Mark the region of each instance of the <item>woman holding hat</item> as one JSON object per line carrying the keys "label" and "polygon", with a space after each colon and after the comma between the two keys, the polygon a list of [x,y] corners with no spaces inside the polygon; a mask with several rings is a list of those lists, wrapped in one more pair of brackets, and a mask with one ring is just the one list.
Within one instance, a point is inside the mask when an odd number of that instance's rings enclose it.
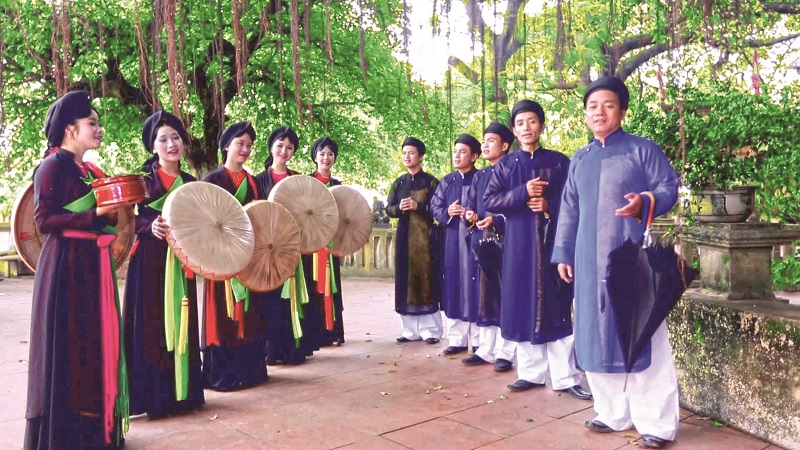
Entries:
{"label": "woman holding hat", "polygon": [[[300,320],[300,329],[295,329],[293,325],[291,306],[293,300],[282,298],[282,287],[268,293],[266,303],[265,312],[267,320],[266,359],[268,364],[284,363],[289,364],[300,364],[305,362],[305,358],[313,353],[304,332],[307,328],[304,320]],[[289,176],[298,175],[296,171],[289,169],[287,165],[293,156],[299,144],[298,136],[291,127],[283,126],[273,130],[268,139],[268,146],[270,150],[270,154],[265,163],[265,171],[255,177],[260,196],[266,199],[277,183]]]}
{"label": "woman holding hat", "polygon": [[[165,111],[159,111],[148,118],[143,124],[142,137],[145,148],[154,155],[142,165],[150,198],[137,205],[136,237],[129,262],[124,301],[124,318],[126,349],[128,360],[132,414],[147,414],[152,418],[164,416],[189,410],[204,404],[204,398],[198,335],[198,317],[195,279],[192,273],[182,269],[180,263],[170,265],[178,270],[167,271],[168,246],[165,238],[168,226],[160,214],[166,197],[184,183],[196,181],[193,176],[181,170],[180,160],[185,154],[186,131],[180,119]],[[165,314],[165,304],[174,304],[178,314],[175,322],[180,323],[180,314],[188,314],[188,329],[185,336],[180,336],[180,332]],[[165,299],[165,285],[168,281],[180,295],[175,299]],[[187,347],[179,349],[180,339],[186,339]],[[174,331],[165,334],[165,326]]]}
{"label": "woman holding hat", "polygon": [[25,436],[24,449],[49,449],[120,448],[124,443],[123,435],[128,423],[127,371],[120,327],[120,315],[110,244],[116,236],[114,213],[118,206],[98,207],[89,180],[106,176],[98,167],[83,161],[85,152],[100,146],[103,134],[98,115],[86,91],[74,91],[54,102],[47,114],[45,125],[48,149],[44,159],[34,171],[35,224],[46,237],[37,265],[33,290]]}
{"label": "woman holding hat", "polygon": [[[204,358],[203,371],[206,387],[220,391],[228,391],[258,384],[267,380],[267,371],[263,355],[265,324],[263,313],[264,294],[251,292],[234,278],[223,282],[206,280],[204,292],[205,317],[203,330],[204,342]],[[255,130],[249,122],[238,122],[225,129],[219,138],[223,165],[206,176],[203,181],[212,183],[228,191],[243,205],[260,198],[254,178],[242,167],[252,154],[252,145],[256,136]]]}
{"label": "woman holding hat", "polygon": [[[344,342],[344,336],[342,314],[343,308],[341,290],[340,261],[338,257],[331,255],[327,248],[310,255],[303,255],[303,262],[309,294],[312,300],[306,310],[305,319],[308,326],[305,330],[308,338],[316,348],[332,345],[338,346]],[[338,155],[338,144],[330,138],[326,136],[314,142],[311,149],[311,157],[318,169],[311,175],[328,187],[341,185],[340,181],[331,176],[331,170]],[[333,278],[330,277],[330,269],[333,269]]]}

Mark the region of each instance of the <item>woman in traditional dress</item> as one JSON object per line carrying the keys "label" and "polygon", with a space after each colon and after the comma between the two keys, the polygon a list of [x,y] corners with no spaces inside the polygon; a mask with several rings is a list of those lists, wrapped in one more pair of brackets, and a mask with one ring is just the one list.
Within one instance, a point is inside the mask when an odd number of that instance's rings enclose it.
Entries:
{"label": "woman in traditional dress", "polygon": [[[307,331],[317,347],[322,346],[338,346],[344,343],[344,337],[342,313],[343,307],[341,290],[340,259],[330,254],[327,248],[310,255],[303,255],[303,261],[309,293],[312,298],[311,307],[306,309],[306,320],[309,326]],[[311,175],[328,187],[341,185],[340,181],[331,176],[331,171],[338,155],[338,144],[327,136],[314,142],[311,149],[311,157],[318,169]],[[330,272],[331,267],[333,271],[333,277]]]}
{"label": "woman in traditional dress", "polygon": [[[264,358],[265,323],[263,314],[265,293],[251,292],[234,278],[225,282],[205,280],[204,358],[203,371],[206,387],[220,391],[227,391],[259,384],[267,380],[267,370]],[[226,189],[243,205],[260,198],[254,179],[242,166],[249,159],[256,134],[250,123],[240,122],[228,127],[220,136],[223,166],[209,173],[203,180]]]}
{"label": "woman in traditional dress", "polygon": [[[180,161],[185,154],[185,143],[188,137],[182,122],[171,114],[161,111],[150,116],[143,125],[142,138],[146,149],[154,154],[142,166],[150,198],[137,205],[136,236],[129,263],[124,298],[126,352],[128,360],[132,415],[147,413],[150,419],[190,410],[203,404],[204,398],[199,345],[197,299],[195,278],[191,271],[183,270],[170,251],[171,264],[167,265],[168,247],[165,237],[169,227],[160,215],[167,196],[184,183],[196,181],[194,177],[181,170]],[[188,328],[184,337],[176,325],[183,313],[188,314]],[[168,291],[178,294],[165,299],[165,281],[173,287]],[[178,314],[165,314],[165,305],[170,305]],[[181,339],[186,339],[186,345],[181,345]]]}
{"label": "woman in traditional dress", "polygon": [[[268,364],[300,364],[304,362],[306,357],[312,354],[313,350],[303,335],[305,329],[303,321],[296,317],[292,317],[292,302],[297,300],[284,298],[282,287],[268,293],[265,311],[267,323],[266,358]],[[267,198],[275,184],[289,176],[299,174],[286,166],[294,154],[299,144],[298,136],[289,126],[283,126],[274,130],[268,138],[268,146],[270,150],[270,154],[265,163],[265,171],[255,177],[261,198]],[[290,283],[296,280],[292,278],[286,282]]]}
{"label": "woman in traditional dress", "polygon": [[105,176],[99,168],[82,160],[86,151],[100,147],[103,131],[87,91],[75,91],[67,94],[53,104],[47,114],[45,125],[48,149],[44,159],[34,172],[35,224],[46,237],[37,265],[32,303],[32,309],[25,438],[24,449],[61,449],[120,448],[123,444],[122,436],[128,422],[128,395],[124,348],[120,331],[120,312],[110,244],[116,236],[115,219],[117,206],[98,207],[89,181]]}

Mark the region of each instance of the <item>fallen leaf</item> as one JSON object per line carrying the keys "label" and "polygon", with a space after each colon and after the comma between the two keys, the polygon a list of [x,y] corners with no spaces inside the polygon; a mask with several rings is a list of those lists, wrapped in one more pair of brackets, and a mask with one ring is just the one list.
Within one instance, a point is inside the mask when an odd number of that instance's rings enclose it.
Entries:
{"label": "fallen leaf", "polygon": [[387,372],[390,373],[395,373],[398,371],[391,369]]}
{"label": "fallen leaf", "polygon": [[427,391],[426,389],[426,394],[431,394],[429,393],[431,392],[429,388]]}
{"label": "fallen leaf", "polygon": [[498,398],[501,400],[506,400],[509,398],[505,395],[502,395]]}
{"label": "fallen leaf", "polygon": [[395,362],[394,364],[393,362],[393,366],[397,366],[399,365]]}
{"label": "fallen leaf", "polygon": [[493,404],[494,402],[494,400],[489,400],[488,399],[487,404]]}
{"label": "fallen leaf", "polygon": [[364,342],[370,343],[368,342],[372,342],[372,340],[371,339],[368,339]]}
{"label": "fallen leaf", "polygon": [[366,358],[370,358],[370,355],[366,355]]}
{"label": "fallen leaf", "polygon": [[714,427],[718,427],[717,428],[721,427],[725,427],[726,425],[723,423],[715,420],[714,423]]}
{"label": "fallen leaf", "polygon": [[381,397],[382,396],[386,396],[391,394],[388,392],[382,392],[384,391],[380,392]]}
{"label": "fallen leaf", "polygon": [[435,391],[442,390],[442,386],[440,385],[436,385],[438,386],[429,387],[429,389]]}
{"label": "fallen leaf", "polygon": [[20,344],[26,344],[29,342],[26,340],[22,340],[21,339]]}
{"label": "fallen leaf", "polygon": [[382,361],[378,363],[380,365],[384,365],[386,363]]}
{"label": "fallen leaf", "polygon": [[528,418],[526,421],[526,422],[531,423],[535,422],[534,421],[532,418]]}
{"label": "fallen leaf", "polygon": [[469,395],[465,393],[464,396],[465,398],[469,396]]}
{"label": "fallen leaf", "polygon": [[429,354],[425,356],[428,358],[431,358],[431,355]]}
{"label": "fallen leaf", "polygon": [[372,335],[372,333],[368,332],[364,333],[367,335]]}
{"label": "fallen leaf", "polygon": [[218,417],[217,413],[216,415],[215,413],[214,416],[210,417],[209,420],[216,420]]}

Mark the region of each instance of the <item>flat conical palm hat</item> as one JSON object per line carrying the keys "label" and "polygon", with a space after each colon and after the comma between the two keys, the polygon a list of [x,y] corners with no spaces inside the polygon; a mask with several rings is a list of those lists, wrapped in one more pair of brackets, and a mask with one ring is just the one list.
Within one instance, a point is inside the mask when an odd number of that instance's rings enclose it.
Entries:
{"label": "flat conical palm hat", "polygon": [[166,240],[177,256],[186,267],[205,278],[217,281],[229,279],[244,269],[251,259],[254,248],[254,237],[253,228],[249,218],[237,200],[223,188],[207,182],[199,181],[184,184],[177,188],[165,200],[162,212],[162,216],[170,227]]}
{"label": "flat conical palm hat", "polygon": [[[18,198],[12,212],[11,225],[11,232],[16,250],[28,268],[35,272],[41,250],[47,236],[37,228],[34,219],[34,191],[32,182],[22,192]],[[131,249],[135,235],[135,218],[132,207],[123,207],[117,210],[117,228],[119,233],[111,246],[117,268],[121,266],[127,258]]]}
{"label": "flat conical palm hat", "polygon": [[369,240],[372,232],[373,218],[371,209],[365,198],[355,189],[342,185],[329,188],[335,200],[339,211],[339,224],[333,240],[332,253],[337,256],[347,256],[361,249]]}
{"label": "flat conical palm hat", "polygon": [[297,175],[288,177],[278,182],[270,192],[269,200],[284,206],[294,217],[300,229],[301,239],[301,253],[310,254],[327,246],[334,236],[338,227],[339,218],[338,208],[333,196],[323,183],[312,177],[304,175]]}
{"label": "flat conical palm hat", "polygon": [[296,221],[286,208],[276,203],[263,200],[258,200],[243,206],[253,226],[255,241],[253,256],[245,269],[236,276],[241,283],[255,291],[263,292],[272,290],[278,287],[293,274],[300,259],[300,231]]}

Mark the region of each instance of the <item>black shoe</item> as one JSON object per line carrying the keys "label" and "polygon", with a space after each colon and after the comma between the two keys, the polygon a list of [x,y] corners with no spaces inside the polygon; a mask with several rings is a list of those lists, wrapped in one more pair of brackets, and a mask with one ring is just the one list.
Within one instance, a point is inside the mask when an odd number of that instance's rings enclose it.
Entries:
{"label": "black shoe", "polygon": [[564,392],[568,393],[573,397],[580,400],[593,400],[592,394],[583,389],[580,385],[576,385],[569,388],[559,390],[559,392]]}
{"label": "black shoe", "polygon": [[545,386],[545,384],[536,383],[527,381],[525,380],[519,379],[510,384],[506,386],[512,391],[519,392],[529,390],[534,388],[541,387]]}
{"label": "black shoe", "polygon": [[478,365],[489,364],[489,362],[483,359],[477,355],[475,354],[474,354],[469,356],[462,360],[462,364],[473,366]]}
{"label": "black shoe", "polygon": [[512,362],[508,360],[499,358],[494,361],[494,370],[498,372],[506,372],[512,369]]}
{"label": "black shoe", "polygon": [[436,344],[440,342],[440,339],[431,337],[432,338],[426,338],[425,341],[426,343],[431,344]]}
{"label": "black shoe", "polygon": [[396,341],[402,343],[412,342],[414,341],[410,339],[403,336],[399,336],[401,337],[396,338]]}
{"label": "black shoe", "polygon": [[585,422],[585,427],[592,431],[599,433],[610,433],[614,431],[612,428],[601,422],[596,420],[595,420]]}
{"label": "black shoe", "polygon": [[667,441],[658,437],[651,435],[646,434],[642,436],[641,442],[644,447],[649,448],[662,448],[666,445]]}
{"label": "black shoe", "polygon": [[467,347],[465,346],[449,346],[442,352],[447,355],[451,355],[467,351]]}

